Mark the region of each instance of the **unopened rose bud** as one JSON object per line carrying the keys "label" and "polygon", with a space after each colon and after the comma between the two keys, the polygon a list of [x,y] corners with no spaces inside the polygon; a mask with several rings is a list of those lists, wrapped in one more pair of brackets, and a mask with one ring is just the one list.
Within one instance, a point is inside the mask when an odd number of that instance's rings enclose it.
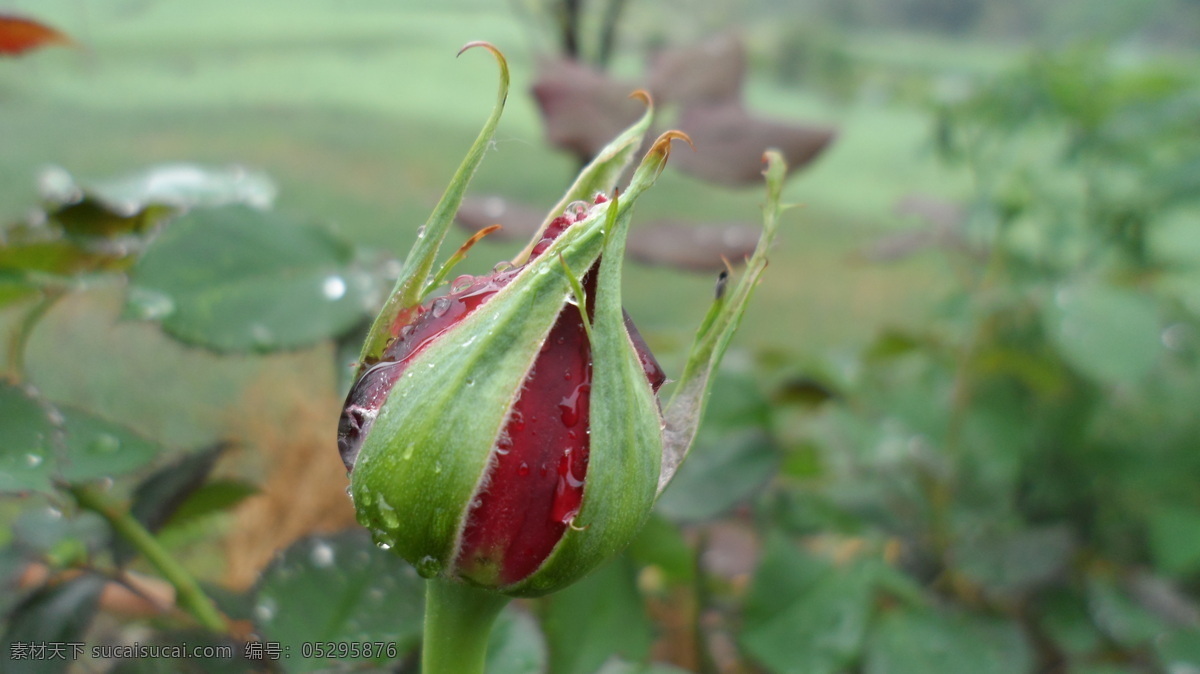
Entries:
{"label": "unopened rose bud", "polygon": [[503,75],[498,106],[409,255],[395,289],[367,337],[357,379],[348,396],[339,426],[339,445],[360,522],[371,530],[377,542],[409,560],[423,576],[455,579],[518,596],[540,595],[570,584],[627,546],[643,525],[657,497],[687,452],[703,407],[709,374],[718,362],[763,265],[764,243],[749,263],[747,276],[728,297],[720,297],[704,324],[672,404],[663,412],[656,395],[666,377],[621,307],[621,271],[634,202],[660,174],[678,132],[667,132],[651,146],[624,194],[610,197],[596,193],[619,177],[649,125],[650,113],[612,142],[581,175],[524,252],[486,276],[456,278],[443,296],[429,298],[461,253],[434,275],[433,259],[494,127],[506,93],[507,67],[497,53]]}

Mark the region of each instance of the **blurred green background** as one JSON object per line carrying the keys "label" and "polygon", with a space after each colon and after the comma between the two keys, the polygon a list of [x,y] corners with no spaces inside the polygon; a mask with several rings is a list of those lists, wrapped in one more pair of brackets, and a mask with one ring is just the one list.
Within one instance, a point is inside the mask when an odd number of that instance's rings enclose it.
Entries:
{"label": "blurred green background", "polygon": [[[763,0],[692,2],[666,0],[625,5],[611,73],[634,80],[652,46],[692,44],[733,28],[748,46],[747,107],[769,117],[837,126],[839,136],[823,156],[788,181],[784,200],[795,203],[731,354],[696,454],[629,557],[589,582],[534,607],[533,657],[552,672],[594,672],[615,652],[633,662],[660,661],[702,672],[1149,672],[1200,673],[1200,77],[1200,4],[1192,0],[986,3],[981,0]],[[169,161],[245,167],[277,182],[276,212],[317,223],[357,246],[365,268],[405,252],[492,105],[495,72],[479,53],[454,56],[461,44],[484,38],[506,51],[514,76],[508,108],[472,190],[549,207],[575,175],[575,161],[546,143],[531,88],[539,56],[558,50],[552,3],[412,0],[319,1],[11,0],[3,8],[62,29],[82,45],[0,60],[0,222],[20,222],[41,206],[37,176],[46,166],[60,166],[85,185]],[[245,447],[218,471],[265,487],[283,451],[328,452],[326,490],[339,479],[333,432],[346,361],[334,341],[230,354],[183,344],[123,311],[129,280],[121,273],[85,277],[36,324],[23,368],[44,397],[125,425],[166,448],[164,458],[228,438]],[[712,297],[713,276],[631,264],[626,279],[627,309],[671,373]],[[639,219],[756,220],[763,190],[718,188],[669,169],[638,209]],[[225,513],[168,539],[203,579],[227,577],[245,521]],[[480,274],[518,247],[486,240],[474,248],[463,271]],[[289,537],[347,524],[305,512]],[[45,503],[27,497],[3,502],[15,522]],[[25,314],[6,306],[0,324],[9,335]],[[598,635],[590,649],[568,645],[579,632]],[[253,575],[273,550],[245,562]]]}

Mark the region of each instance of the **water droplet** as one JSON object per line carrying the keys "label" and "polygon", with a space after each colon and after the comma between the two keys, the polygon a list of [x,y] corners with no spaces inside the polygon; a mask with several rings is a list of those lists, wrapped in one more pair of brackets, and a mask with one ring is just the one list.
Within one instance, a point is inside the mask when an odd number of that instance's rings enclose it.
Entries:
{"label": "water droplet", "polygon": [[99,433],[93,440],[90,446],[92,452],[103,454],[111,454],[117,452],[121,447],[121,443],[120,439],[113,435],[108,433]]}
{"label": "water droplet", "polygon": [[326,568],[332,565],[335,560],[334,550],[326,541],[316,541],[310,554],[310,558],[314,566],[321,568]]}
{"label": "water droplet", "polygon": [[498,274],[506,271],[512,268],[512,264],[507,261],[501,261],[496,264],[493,268],[493,273]]}
{"label": "water droplet", "polygon": [[325,297],[330,300],[336,300],[340,299],[346,294],[347,288],[346,282],[341,276],[334,275],[328,277],[323,281],[322,288],[322,292]]}
{"label": "water droplet", "polygon": [[436,557],[428,555],[421,558],[415,565],[418,574],[425,578],[430,578],[437,575],[440,571],[442,566]]}
{"label": "water droplet", "polygon": [[526,462],[522,462],[518,469],[518,475],[523,476],[527,476],[530,472],[530,468]]}
{"label": "water droplet", "polygon": [[464,291],[470,287],[474,281],[474,277],[470,275],[461,275],[455,279],[451,284],[450,289],[451,293],[459,293]]}
{"label": "water droplet", "polygon": [[255,614],[260,622],[270,622],[275,616],[277,608],[276,602],[270,598],[264,598],[255,606]]}
{"label": "water droplet", "polygon": [[[416,445],[412,444],[407,445],[402,457],[405,461],[411,459],[415,451],[415,446]],[[411,373],[408,374],[411,375]]]}
{"label": "water droplet", "polygon": [[41,455],[33,453],[27,453],[25,457],[25,462],[28,467],[35,468],[41,465],[45,458]]}
{"label": "water droplet", "polygon": [[416,232],[416,238],[421,239],[425,236],[425,226],[421,224],[418,228]]}
{"label": "water droplet", "polygon": [[375,543],[378,548],[384,550],[390,550],[392,546],[386,542],[380,541],[376,541]]}
{"label": "water droplet", "polygon": [[1174,351],[1182,351],[1188,342],[1189,332],[1188,326],[1182,323],[1175,323],[1164,329],[1161,334],[1161,341],[1164,346]]}
{"label": "water droplet", "polygon": [[154,290],[133,286],[128,293],[128,304],[136,317],[143,320],[161,320],[175,311],[175,305],[168,295]]}
{"label": "water droplet", "polygon": [[579,306],[579,301],[577,297],[574,292],[569,292],[566,298],[566,303],[572,306]]}
{"label": "water droplet", "polygon": [[564,211],[564,215],[574,216],[576,222],[586,216],[592,205],[585,201],[574,201],[567,205]]}
{"label": "water droplet", "polygon": [[250,335],[255,346],[262,347],[269,347],[273,345],[274,339],[272,331],[266,326],[260,323],[255,323],[250,326]]}
{"label": "water droplet", "polygon": [[432,306],[431,313],[434,318],[439,318],[445,314],[450,308],[451,302],[448,298],[443,297],[436,299]]}
{"label": "water droplet", "polygon": [[435,474],[440,474],[442,471],[442,465],[440,461],[436,461],[438,462],[435,462]]}
{"label": "water droplet", "polygon": [[378,512],[379,519],[384,526],[391,530],[399,528],[400,522],[395,510],[385,499],[380,498]]}

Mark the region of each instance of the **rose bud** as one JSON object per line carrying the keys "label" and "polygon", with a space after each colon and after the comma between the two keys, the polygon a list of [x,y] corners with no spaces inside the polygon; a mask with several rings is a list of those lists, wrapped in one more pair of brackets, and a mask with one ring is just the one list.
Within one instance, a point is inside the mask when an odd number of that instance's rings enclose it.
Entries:
{"label": "rose bud", "polygon": [[644,157],[625,193],[608,197],[597,192],[617,179],[642,141],[651,111],[602,150],[561,200],[525,251],[487,276],[457,278],[443,296],[431,296],[475,239],[469,241],[435,274],[433,260],[496,125],[506,95],[508,72],[502,56],[485,44],[502,66],[499,103],[409,254],[395,288],[368,335],[339,426],[339,446],[360,523],[369,528],[377,541],[410,561],[423,576],[455,579],[516,596],[535,596],[567,586],[624,548],[638,532],[694,437],[711,373],[729,340],[765,260],[762,255],[774,229],[773,216],[741,282],[729,297],[722,293],[703,326],[671,404],[663,412],[656,395],[666,377],[621,307],[621,271],[633,204],[661,173],[678,132],[663,133]]}

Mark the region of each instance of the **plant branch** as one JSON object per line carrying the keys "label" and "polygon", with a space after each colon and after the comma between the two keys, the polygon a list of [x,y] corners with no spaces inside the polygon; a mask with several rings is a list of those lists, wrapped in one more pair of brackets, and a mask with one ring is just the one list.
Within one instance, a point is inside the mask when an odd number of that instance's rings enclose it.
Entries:
{"label": "plant branch", "polygon": [[131,544],[154,566],[175,589],[178,603],[205,628],[218,633],[228,633],[230,629],[229,621],[217,610],[214,602],[203,591],[195,579],[130,512],[101,491],[85,485],[70,485],[68,490],[82,508],[95,512],[106,520],[114,530]]}

